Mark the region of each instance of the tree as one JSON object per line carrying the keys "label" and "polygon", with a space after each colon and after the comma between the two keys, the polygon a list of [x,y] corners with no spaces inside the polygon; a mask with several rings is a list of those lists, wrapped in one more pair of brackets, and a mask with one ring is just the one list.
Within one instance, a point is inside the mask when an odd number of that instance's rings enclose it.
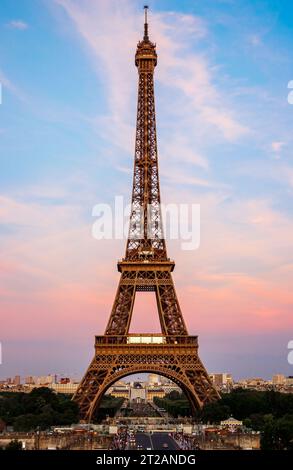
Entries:
{"label": "tree", "polygon": [[206,423],[218,423],[223,420],[227,419],[231,414],[231,410],[229,406],[219,401],[216,402],[210,403],[205,406],[200,416],[201,416],[201,420]]}
{"label": "tree", "polygon": [[0,394],[1,398],[0,403],[0,418],[8,424],[13,426],[16,431],[29,431],[34,430],[38,425],[42,431],[55,424],[67,425],[78,421],[79,410],[77,404],[71,400],[69,395],[56,394],[53,390],[44,387],[33,389],[31,393],[4,393]]}
{"label": "tree", "polygon": [[0,433],[2,433],[6,428],[6,424],[0,417]]}
{"label": "tree", "polygon": [[263,432],[261,439],[261,450],[293,450],[293,415],[286,414],[281,418],[269,421],[265,424]]}
{"label": "tree", "polygon": [[22,450],[22,443],[20,441],[16,440],[12,440],[5,448],[5,450],[12,451],[17,451]]}

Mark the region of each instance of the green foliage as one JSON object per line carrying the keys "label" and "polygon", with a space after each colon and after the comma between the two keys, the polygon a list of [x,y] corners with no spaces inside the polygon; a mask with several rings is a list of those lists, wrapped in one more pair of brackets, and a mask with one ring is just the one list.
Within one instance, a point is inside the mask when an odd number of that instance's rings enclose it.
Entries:
{"label": "green foliage", "polygon": [[237,419],[247,422],[254,430],[261,431],[268,422],[272,419],[280,418],[286,414],[293,414],[293,395],[272,391],[260,391],[239,389],[235,389],[230,393],[223,394],[221,401],[206,405],[198,417],[204,422],[211,422],[218,423],[222,420],[227,418],[232,415]]}
{"label": "green foliage", "polygon": [[183,394],[176,391],[172,391],[163,398],[154,397],[154,402],[158,407],[163,408],[171,415],[175,417],[184,416],[189,416],[191,412],[190,409],[189,403]]}
{"label": "green foliage", "polygon": [[114,417],[116,413],[121,406],[122,406],[124,399],[122,398],[114,397],[110,395],[104,395],[101,401],[100,405],[96,411],[94,418],[94,422],[100,422],[108,416],[110,417]]}
{"label": "green foliage", "polygon": [[293,450],[293,414],[287,414],[282,417],[275,420],[271,420],[265,423],[261,439],[261,448],[264,450]]}
{"label": "green foliage", "polygon": [[215,401],[217,402],[210,403],[205,406],[203,411],[198,413],[199,420],[205,423],[220,423],[220,421],[227,419],[231,414],[231,410],[229,406],[221,401]]}
{"label": "green foliage", "polygon": [[[232,415],[237,419],[242,420],[244,425],[256,431],[261,432],[261,448],[265,450],[293,450],[293,395],[272,391],[260,391],[240,389],[236,389],[229,393],[223,394],[221,400],[206,405],[202,410],[197,412],[197,421],[204,423],[212,423],[216,424]],[[171,392],[162,399],[157,398],[153,399],[157,406],[164,408],[174,417],[191,415],[187,399],[184,395]]]}
{"label": "green foliage", "polygon": [[23,393],[18,393],[4,392],[0,394],[0,418],[6,423],[13,426],[15,431],[28,431],[35,430],[38,426],[40,430],[44,430],[55,424],[64,425],[69,425],[78,421],[78,408],[76,403],[72,402],[70,396],[55,393],[51,389],[44,387],[33,389],[29,394]]}

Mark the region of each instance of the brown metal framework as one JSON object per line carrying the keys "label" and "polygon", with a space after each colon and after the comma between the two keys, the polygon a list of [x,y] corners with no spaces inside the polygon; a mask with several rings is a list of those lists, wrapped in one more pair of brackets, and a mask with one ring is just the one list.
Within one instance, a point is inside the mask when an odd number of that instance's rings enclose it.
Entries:
{"label": "brown metal framework", "polygon": [[[96,336],[95,355],[74,397],[80,408],[80,413],[83,420],[90,421],[103,395],[112,383],[127,375],[140,372],[154,372],[172,379],[180,386],[189,399],[192,409],[200,408],[206,403],[219,397],[211,382],[207,373],[198,356],[197,336],[189,336],[180,308],[171,274],[176,264],[167,257],[166,245],[163,233],[160,202],[154,91],[154,69],[157,63],[156,46],[149,40],[147,18],[145,18],[144,39],[138,43],[135,60],[139,76],[136,136],[132,198],[129,232],[124,259],[117,264],[121,276],[113,306],[104,336]],[[129,331],[136,291],[155,291],[162,335],[130,335]]]}

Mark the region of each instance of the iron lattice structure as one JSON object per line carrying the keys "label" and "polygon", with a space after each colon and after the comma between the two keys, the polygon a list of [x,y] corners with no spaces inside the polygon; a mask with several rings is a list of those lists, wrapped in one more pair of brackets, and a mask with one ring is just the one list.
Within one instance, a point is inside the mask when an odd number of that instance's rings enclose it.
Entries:
{"label": "iron lattice structure", "polygon": [[[154,87],[154,70],[157,63],[156,46],[149,40],[147,18],[145,18],[144,39],[138,43],[135,59],[139,77],[136,136],[132,198],[129,232],[125,256],[117,265],[121,276],[113,306],[104,335],[96,337],[94,357],[73,398],[79,404],[81,418],[86,421],[90,421],[105,391],[116,381],[127,375],[144,372],[153,372],[165,376],[178,384],[189,399],[192,411],[219,397],[198,355],[198,342],[196,336],[189,336],[187,330],[176,294],[172,276],[175,263],[168,258],[162,226],[162,222],[158,167]],[[136,291],[155,291],[162,334],[130,335],[129,331]]]}

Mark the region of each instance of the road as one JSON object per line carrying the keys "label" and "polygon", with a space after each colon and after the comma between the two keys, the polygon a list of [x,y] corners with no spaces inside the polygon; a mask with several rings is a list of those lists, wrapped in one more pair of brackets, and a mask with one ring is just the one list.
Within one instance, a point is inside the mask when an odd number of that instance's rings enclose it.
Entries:
{"label": "road", "polygon": [[[150,438],[150,434],[144,433],[137,433],[135,434],[136,448],[145,450],[148,449],[153,449],[152,443]],[[140,447],[141,445],[141,449]]]}
{"label": "road", "polygon": [[[143,450],[149,449],[154,450],[177,450],[180,448],[173,439],[168,433],[155,433],[151,434],[145,433],[137,433],[135,436],[137,446],[142,446]],[[168,447],[165,447],[164,444],[167,444]]]}

